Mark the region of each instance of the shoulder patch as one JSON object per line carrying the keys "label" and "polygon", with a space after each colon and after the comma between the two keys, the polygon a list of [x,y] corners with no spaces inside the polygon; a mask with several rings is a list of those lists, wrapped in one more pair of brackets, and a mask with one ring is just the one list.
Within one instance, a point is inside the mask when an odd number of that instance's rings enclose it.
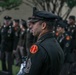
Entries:
{"label": "shoulder patch", "polygon": [[66,36],[66,40],[70,40],[71,39],[70,36]]}
{"label": "shoulder patch", "polygon": [[36,45],[32,45],[30,49],[30,51],[33,55],[34,54],[38,51],[38,46]]}
{"label": "shoulder patch", "polygon": [[57,37],[59,35],[57,31],[56,34]]}

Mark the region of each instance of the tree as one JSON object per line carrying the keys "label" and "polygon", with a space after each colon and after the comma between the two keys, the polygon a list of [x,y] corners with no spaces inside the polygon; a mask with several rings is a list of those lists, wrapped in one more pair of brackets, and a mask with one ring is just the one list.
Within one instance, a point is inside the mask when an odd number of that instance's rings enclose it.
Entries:
{"label": "tree", "polygon": [[[4,9],[11,9],[15,7],[21,5],[19,4],[23,3],[31,7],[37,7],[39,11],[40,10],[44,10],[47,11],[52,12],[60,16],[65,19],[68,17],[72,10],[76,5],[76,0],[0,0],[0,6]],[[66,8],[64,15],[63,13],[62,15],[63,9],[65,6]]]}
{"label": "tree", "polygon": [[67,14],[65,18],[66,19],[69,15],[74,7],[76,6],[76,0],[67,0],[66,2],[69,9],[68,8]]}
{"label": "tree", "polygon": [[3,12],[5,10],[9,10],[18,6],[22,3],[22,0],[0,0],[0,6],[2,9],[0,12]]}
{"label": "tree", "polygon": [[[32,7],[35,6],[40,10],[41,10],[49,11],[50,13],[50,11],[60,16],[65,19],[68,17],[72,10],[76,5],[76,0],[23,0],[23,4],[24,3]],[[62,12],[64,7],[67,7],[65,11],[66,11],[63,15]]]}

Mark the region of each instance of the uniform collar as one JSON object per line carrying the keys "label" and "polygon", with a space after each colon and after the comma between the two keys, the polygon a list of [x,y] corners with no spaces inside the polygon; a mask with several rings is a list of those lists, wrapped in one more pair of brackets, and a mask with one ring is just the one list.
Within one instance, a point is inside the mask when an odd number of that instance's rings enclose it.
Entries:
{"label": "uniform collar", "polygon": [[45,40],[47,38],[52,38],[53,37],[53,33],[52,32],[48,32],[46,33],[40,37],[37,41],[37,42]]}

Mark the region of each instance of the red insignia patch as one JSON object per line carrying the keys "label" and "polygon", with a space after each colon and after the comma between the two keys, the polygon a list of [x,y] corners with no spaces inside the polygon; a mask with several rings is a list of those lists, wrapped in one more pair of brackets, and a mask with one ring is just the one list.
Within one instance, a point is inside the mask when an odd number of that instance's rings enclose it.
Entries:
{"label": "red insignia patch", "polygon": [[66,40],[70,40],[70,36],[68,36],[67,35]]}
{"label": "red insignia patch", "polygon": [[30,49],[30,51],[33,55],[34,54],[38,51],[38,46],[36,45],[32,45]]}
{"label": "red insignia patch", "polygon": [[57,37],[59,35],[57,31],[56,34]]}

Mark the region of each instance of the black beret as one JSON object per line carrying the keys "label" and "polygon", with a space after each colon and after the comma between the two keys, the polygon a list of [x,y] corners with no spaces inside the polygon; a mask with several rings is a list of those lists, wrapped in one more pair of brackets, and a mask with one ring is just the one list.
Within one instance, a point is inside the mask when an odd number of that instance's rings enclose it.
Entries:
{"label": "black beret", "polygon": [[75,20],[75,16],[71,15],[70,17],[69,15],[69,19],[71,19]]}
{"label": "black beret", "polygon": [[31,18],[30,16],[29,19],[29,20],[33,20],[31,21],[35,20],[39,20],[50,21],[55,21],[53,20],[58,19],[58,16],[52,13],[45,11],[36,11]]}
{"label": "black beret", "polygon": [[21,19],[21,21],[20,21],[22,26],[25,28],[27,28],[27,24],[25,20]]}
{"label": "black beret", "polygon": [[61,21],[58,21],[58,25],[59,27],[66,28],[67,26],[67,25],[63,20],[59,20]]}
{"label": "black beret", "polygon": [[10,20],[13,19],[9,16],[4,16],[4,19],[6,20]]}
{"label": "black beret", "polygon": [[19,23],[19,19],[14,19],[15,22]]}

